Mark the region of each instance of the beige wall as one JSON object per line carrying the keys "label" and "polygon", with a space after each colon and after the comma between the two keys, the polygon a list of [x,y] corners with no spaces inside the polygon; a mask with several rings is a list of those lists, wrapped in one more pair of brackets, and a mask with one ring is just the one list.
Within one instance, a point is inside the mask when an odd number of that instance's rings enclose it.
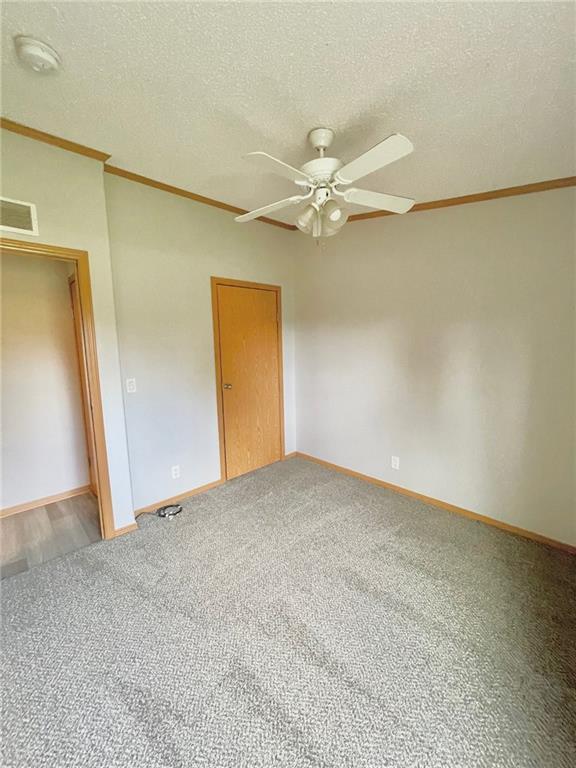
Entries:
{"label": "beige wall", "polygon": [[[286,452],[295,450],[293,294],[295,234],[263,223],[237,224],[231,214],[107,174],[106,190],[123,379],[136,378],[137,392],[124,395],[135,509],[220,479],[210,277],[217,276],[282,285],[285,421]],[[173,465],[180,465],[181,477],[173,481],[170,470]]]}
{"label": "beige wall", "polygon": [[[340,234],[317,247],[309,238],[260,223],[237,225],[230,214],[102,173],[100,163],[3,131],[3,194],[39,204],[40,241],[89,250],[93,287],[97,338],[116,526],[130,523],[133,510],[219,478],[217,419],[209,277],[215,275],[283,285],[286,451],[295,449],[556,539],[576,543],[574,502],[576,492],[574,190],[561,190],[443,210],[348,224]],[[123,396],[125,378],[137,379],[137,393]],[[181,480],[171,480],[170,467],[180,464]],[[390,456],[400,456],[400,471],[390,469]],[[122,371],[118,360],[117,327],[120,340]],[[125,417],[130,451],[128,461]]]}
{"label": "beige wall", "polygon": [[133,521],[133,512],[122,398],[115,315],[103,178],[102,163],[2,130],[1,134],[2,142],[2,195],[16,199],[37,203],[40,237],[18,235],[18,239],[86,250],[89,254],[98,359],[102,396],[114,517],[116,529],[128,525]]}
{"label": "beige wall", "polygon": [[89,479],[75,337],[68,282],[68,264],[55,260],[1,255],[2,284],[2,429],[1,436],[2,478],[0,509],[36,500],[88,485]]}
{"label": "beige wall", "polygon": [[[448,209],[348,224],[341,233],[318,248],[299,234],[297,290],[297,449],[352,469],[559,540],[576,544],[575,462],[575,191],[567,189]],[[400,456],[400,471],[391,470],[391,455]]]}

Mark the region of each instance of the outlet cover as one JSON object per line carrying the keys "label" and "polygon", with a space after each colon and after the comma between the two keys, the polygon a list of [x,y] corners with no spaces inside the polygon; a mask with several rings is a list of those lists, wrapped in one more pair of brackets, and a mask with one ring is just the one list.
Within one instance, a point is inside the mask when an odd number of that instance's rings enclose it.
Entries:
{"label": "outlet cover", "polygon": [[134,378],[128,378],[130,379],[126,379],[126,389],[127,393],[135,393],[136,391],[136,379]]}
{"label": "outlet cover", "polygon": [[391,465],[392,469],[397,470],[399,470],[400,466],[400,461],[399,457],[395,456],[391,456]]}
{"label": "outlet cover", "polygon": [[171,469],[171,473],[172,479],[176,479],[180,478],[180,466],[178,465],[173,465]]}

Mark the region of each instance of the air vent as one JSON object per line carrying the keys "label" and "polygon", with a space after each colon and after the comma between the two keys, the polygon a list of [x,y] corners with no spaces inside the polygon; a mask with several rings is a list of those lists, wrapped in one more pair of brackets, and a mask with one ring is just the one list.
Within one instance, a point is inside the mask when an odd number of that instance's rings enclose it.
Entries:
{"label": "air vent", "polygon": [[0,229],[11,232],[32,235],[38,235],[38,228],[36,208],[34,204],[2,197],[0,197]]}

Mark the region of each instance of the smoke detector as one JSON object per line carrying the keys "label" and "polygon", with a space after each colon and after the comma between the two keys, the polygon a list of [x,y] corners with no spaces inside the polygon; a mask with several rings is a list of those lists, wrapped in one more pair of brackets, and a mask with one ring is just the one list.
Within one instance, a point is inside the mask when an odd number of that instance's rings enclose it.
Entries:
{"label": "smoke detector", "polygon": [[14,38],[14,44],[18,58],[24,66],[38,73],[47,73],[56,71],[60,68],[61,62],[59,55],[52,47],[41,41],[31,37],[21,35]]}

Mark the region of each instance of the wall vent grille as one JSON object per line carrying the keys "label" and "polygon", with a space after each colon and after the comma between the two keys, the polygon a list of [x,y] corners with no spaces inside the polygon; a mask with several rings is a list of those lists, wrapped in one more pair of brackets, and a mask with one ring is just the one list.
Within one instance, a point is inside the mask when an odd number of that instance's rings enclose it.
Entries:
{"label": "wall vent grille", "polygon": [[36,207],[34,204],[2,197],[0,197],[0,230],[23,234],[34,235],[38,235],[38,227]]}

